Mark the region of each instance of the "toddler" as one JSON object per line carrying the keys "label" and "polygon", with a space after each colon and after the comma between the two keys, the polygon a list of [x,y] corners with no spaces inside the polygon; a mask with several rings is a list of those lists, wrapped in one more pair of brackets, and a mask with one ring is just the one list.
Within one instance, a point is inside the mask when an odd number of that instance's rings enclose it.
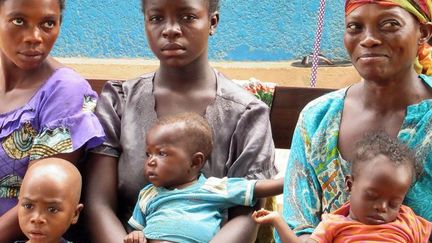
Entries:
{"label": "toddler", "polygon": [[273,180],[247,180],[243,178],[205,178],[201,170],[212,149],[212,132],[206,119],[195,113],[184,113],[176,115],[164,117],[158,120],[154,126],[150,129],[146,137],[146,149],[147,159],[144,165],[144,175],[148,181],[152,183],[142,189],[132,217],[129,221],[130,225],[137,230],[126,236],[123,242],[158,242],[162,241],[177,242],[209,242],[218,230],[228,208],[238,205],[250,206],[254,205],[255,199],[276,195],[282,193],[283,185],[283,179]]}
{"label": "toddler", "polygon": [[71,224],[77,223],[79,215],[83,207],[79,202],[80,198],[82,181],[80,173],[73,164],[65,160],[57,158],[47,158],[39,161],[30,166],[24,178],[21,186],[18,204],[18,216],[20,228],[29,240],[29,243],[41,242],[46,243],[52,243],[67,242],[62,237]]}
{"label": "toddler", "polygon": [[[401,205],[411,185],[421,174],[422,166],[416,162],[412,153],[406,147],[382,132],[367,135],[358,143],[355,160],[351,163],[351,175],[346,177],[346,188],[350,193],[350,200],[340,208],[332,213],[323,215],[321,222],[308,240],[308,242],[358,242],[362,241],[375,242],[410,242],[415,243],[428,242],[432,228],[432,223],[416,215],[409,207]],[[274,225],[283,243],[296,242],[300,241],[280,216],[275,212],[270,212],[266,210],[260,210],[251,215],[257,223],[269,223]]]}

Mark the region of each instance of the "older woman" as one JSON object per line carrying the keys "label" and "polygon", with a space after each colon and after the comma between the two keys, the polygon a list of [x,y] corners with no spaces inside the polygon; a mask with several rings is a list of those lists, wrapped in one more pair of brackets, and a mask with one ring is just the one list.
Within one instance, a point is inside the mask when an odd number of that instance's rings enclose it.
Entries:
{"label": "older woman", "polygon": [[293,138],[292,149],[288,163],[285,179],[283,217],[296,234],[306,238],[314,229],[320,221],[322,213],[333,211],[347,201],[348,193],[345,189],[345,177],[348,173],[356,142],[367,132],[382,130],[415,150],[417,159],[424,163],[425,170],[423,175],[410,190],[404,203],[409,206],[419,215],[430,221],[432,217],[432,150],[432,77],[426,76],[431,74],[430,48],[427,44],[432,32],[431,17],[432,2],[424,0],[347,0],[345,5],[346,19],[344,42],[353,64],[362,78],[361,82],[321,97],[307,105],[301,113]]}

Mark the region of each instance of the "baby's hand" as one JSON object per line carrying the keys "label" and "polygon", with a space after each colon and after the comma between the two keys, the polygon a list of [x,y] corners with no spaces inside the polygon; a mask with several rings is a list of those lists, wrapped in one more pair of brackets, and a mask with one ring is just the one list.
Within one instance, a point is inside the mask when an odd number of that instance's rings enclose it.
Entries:
{"label": "baby's hand", "polygon": [[147,241],[145,237],[143,232],[141,231],[133,231],[126,236],[123,241],[125,243],[146,243]]}
{"label": "baby's hand", "polygon": [[255,211],[252,215],[252,217],[255,222],[259,224],[273,224],[276,220],[279,216],[280,217],[278,213],[274,211],[270,211],[263,209],[259,209],[261,210]]}

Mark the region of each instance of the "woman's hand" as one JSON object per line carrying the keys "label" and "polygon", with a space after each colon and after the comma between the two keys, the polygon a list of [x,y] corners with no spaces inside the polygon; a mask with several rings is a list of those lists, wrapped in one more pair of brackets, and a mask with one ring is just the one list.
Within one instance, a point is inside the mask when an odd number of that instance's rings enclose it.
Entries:
{"label": "woman's hand", "polygon": [[20,229],[18,221],[18,206],[15,206],[0,217],[0,242],[13,242],[17,239],[21,237],[24,238],[24,236]]}
{"label": "woman's hand", "polygon": [[143,232],[141,231],[134,231],[130,233],[123,239],[123,242],[126,243],[146,243],[147,241],[145,237]]}

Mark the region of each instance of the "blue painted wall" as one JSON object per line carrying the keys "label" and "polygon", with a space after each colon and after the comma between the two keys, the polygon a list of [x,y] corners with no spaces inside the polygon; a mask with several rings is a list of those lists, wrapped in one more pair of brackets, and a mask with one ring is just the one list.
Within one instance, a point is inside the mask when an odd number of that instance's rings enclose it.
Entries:
{"label": "blue painted wall", "polygon": [[[278,61],[299,59],[307,53],[311,52],[315,35],[319,0],[221,0],[221,21],[216,34],[210,40],[210,59],[215,60],[256,61]],[[153,59],[152,53],[147,46],[143,26],[143,18],[140,7],[140,0],[66,0],[66,9],[64,13],[64,20],[60,36],[52,55],[63,57],[120,58],[140,58]],[[336,59],[342,59],[347,56],[343,46],[344,14],[343,10],[344,0],[332,0],[327,2],[322,48],[322,53],[329,57]]]}

